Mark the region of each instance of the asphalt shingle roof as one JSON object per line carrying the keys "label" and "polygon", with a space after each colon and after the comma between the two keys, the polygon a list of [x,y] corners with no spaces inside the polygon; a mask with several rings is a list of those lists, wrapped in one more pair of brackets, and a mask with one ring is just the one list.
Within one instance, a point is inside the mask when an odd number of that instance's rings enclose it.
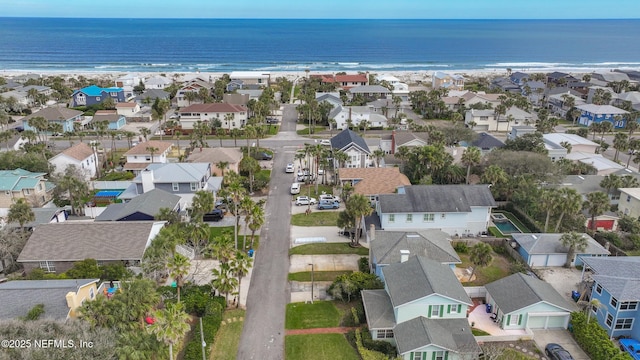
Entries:
{"label": "asphalt shingle roof", "polygon": [[398,353],[402,355],[429,345],[433,345],[449,351],[467,353],[480,353],[481,350],[477,343],[466,318],[456,319],[430,319],[423,317],[418,317],[411,320],[403,322],[397,325],[394,330],[394,335],[397,345]]}
{"label": "asphalt shingle roof", "polygon": [[[147,166],[146,169],[152,170],[154,183],[174,183],[172,182],[182,183],[199,182],[210,175],[210,163],[152,163]],[[142,182],[140,174],[132,181],[138,184]]]}
{"label": "asphalt shingle roof", "polygon": [[[540,233],[536,234],[524,233],[513,233],[512,238],[530,254],[559,254],[568,252],[568,248],[563,246],[560,241],[563,234],[559,233],[554,234],[550,233]],[[603,247],[587,234],[581,234],[587,238],[587,248],[583,251],[576,250],[576,254],[610,254],[610,252]]]}
{"label": "asphalt shingle roof", "polygon": [[368,146],[362,137],[357,134],[350,129],[346,129],[331,138],[331,145],[333,149],[343,150],[351,144],[353,144],[359,148],[366,153],[371,154],[371,152]]}
{"label": "asphalt shingle roof", "polygon": [[378,290],[363,290],[361,293],[366,316],[369,329],[386,329],[393,328],[395,324],[395,317],[392,304],[389,296],[383,288]]}
{"label": "asphalt shingle roof", "polygon": [[120,204],[112,204],[108,206],[103,213],[96,217],[95,221],[117,221],[126,220],[127,217],[137,213],[145,214],[155,218],[161,208],[165,208],[174,209],[181,199],[181,197],[159,189],[154,189],[137,196],[128,202]]}
{"label": "asphalt shingle roof", "polygon": [[583,262],[591,269],[593,273],[592,278],[604,287],[609,293],[620,301],[636,301],[640,300],[640,257],[636,256],[631,256],[627,257],[591,257],[583,258]]}
{"label": "asphalt shingle roof", "polygon": [[62,107],[47,107],[32,114],[27,116],[22,120],[29,120],[35,117],[42,117],[48,120],[66,120],[71,119],[83,114],[81,111],[66,108]]}
{"label": "asphalt shingle roof", "polygon": [[392,194],[383,194],[379,196],[380,209],[382,213],[417,213],[440,212],[471,212],[471,206],[482,206],[495,207],[496,203],[487,185],[414,185],[404,187],[404,193]]}
{"label": "asphalt shingle roof", "polygon": [[500,309],[506,314],[514,312],[524,308],[541,302],[545,302],[566,311],[572,311],[576,310],[575,305],[569,302],[561,295],[549,284],[532,276],[526,275],[521,273],[517,273],[488,284],[485,287],[487,291]]}
{"label": "asphalt shingle roof", "polygon": [[449,240],[450,236],[440,230],[433,229],[416,232],[388,231],[375,231],[375,240],[372,240],[370,245],[371,251],[378,264],[388,264],[399,263],[401,258],[400,253],[401,250],[408,250],[411,256],[422,256],[431,260],[444,264],[457,263],[461,262],[459,257],[451,245]]}
{"label": "asphalt shingle roof", "polygon": [[412,185],[406,176],[400,172],[398,167],[383,168],[375,167],[370,168],[340,168],[338,172],[341,181],[357,181],[354,187],[354,193],[365,195],[391,194],[395,192],[398,187]]}

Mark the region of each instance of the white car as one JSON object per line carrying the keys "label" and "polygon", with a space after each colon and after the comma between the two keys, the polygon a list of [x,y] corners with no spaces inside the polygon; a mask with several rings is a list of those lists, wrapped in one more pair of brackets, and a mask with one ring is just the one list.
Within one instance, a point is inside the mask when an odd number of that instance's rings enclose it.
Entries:
{"label": "white car", "polygon": [[287,164],[285,171],[287,173],[294,173],[295,169],[294,171],[294,164],[288,163],[290,164]]}
{"label": "white car", "polygon": [[324,194],[320,195],[320,200],[334,201],[339,203],[341,201],[339,197],[331,194]]}
{"label": "white car", "polygon": [[320,144],[326,146],[331,146],[331,141],[327,139],[324,139],[320,141]]}
{"label": "white car", "polygon": [[299,194],[300,192],[300,184],[296,182],[291,185],[290,192],[292,195]]}
{"label": "white car", "polygon": [[313,205],[317,203],[317,200],[314,198],[310,198],[307,196],[298,196],[295,201],[295,205],[299,206],[304,205],[309,205],[309,204]]}

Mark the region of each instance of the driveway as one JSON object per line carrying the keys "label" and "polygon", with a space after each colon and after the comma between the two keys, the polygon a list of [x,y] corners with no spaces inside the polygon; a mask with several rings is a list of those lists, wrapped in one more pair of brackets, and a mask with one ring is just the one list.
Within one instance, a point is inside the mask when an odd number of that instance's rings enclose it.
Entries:
{"label": "driveway", "polygon": [[556,343],[562,346],[572,355],[575,360],[591,360],[577,344],[571,335],[567,330],[533,330],[534,336],[534,341],[543,354],[545,346],[549,343]]}
{"label": "driveway", "polygon": [[535,271],[544,281],[552,285],[552,287],[566,299],[572,303],[575,303],[571,297],[571,293],[574,289],[580,291],[581,275],[583,273],[579,270],[573,268],[569,269],[561,267],[551,267],[538,269]]}

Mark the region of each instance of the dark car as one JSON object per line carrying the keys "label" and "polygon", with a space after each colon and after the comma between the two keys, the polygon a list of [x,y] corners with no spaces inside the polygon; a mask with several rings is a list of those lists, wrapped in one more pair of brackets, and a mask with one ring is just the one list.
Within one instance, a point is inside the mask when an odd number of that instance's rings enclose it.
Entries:
{"label": "dark car", "polygon": [[255,157],[258,160],[272,160],[273,158],[274,157],[270,154],[265,152],[260,152],[256,154]]}
{"label": "dark car", "polygon": [[555,343],[548,343],[545,348],[545,354],[552,360],[574,360],[570,353],[566,350],[560,345]]}
{"label": "dark car", "polygon": [[267,118],[266,121],[267,124],[277,124],[279,122],[278,119],[274,118]]}
{"label": "dark car", "polygon": [[212,221],[216,222],[221,220],[224,216],[223,211],[219,209],[215,209],[210,212],[203,215],[203,221],[206,222]]}
{"label": "dark car", "polygon": [[22,126],[16,126],[14,129],[18,132],[22,132],[24,131],[24,127]]}

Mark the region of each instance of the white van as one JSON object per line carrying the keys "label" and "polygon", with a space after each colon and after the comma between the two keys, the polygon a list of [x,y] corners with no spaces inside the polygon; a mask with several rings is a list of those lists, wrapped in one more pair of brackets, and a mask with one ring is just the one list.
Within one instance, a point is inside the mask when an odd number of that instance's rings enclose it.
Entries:
{"label": "white van", "polygon": [[293,195],[301,193],[300,192],[300,183],[298,183],[296,182],[291,185],[290,193]]}

